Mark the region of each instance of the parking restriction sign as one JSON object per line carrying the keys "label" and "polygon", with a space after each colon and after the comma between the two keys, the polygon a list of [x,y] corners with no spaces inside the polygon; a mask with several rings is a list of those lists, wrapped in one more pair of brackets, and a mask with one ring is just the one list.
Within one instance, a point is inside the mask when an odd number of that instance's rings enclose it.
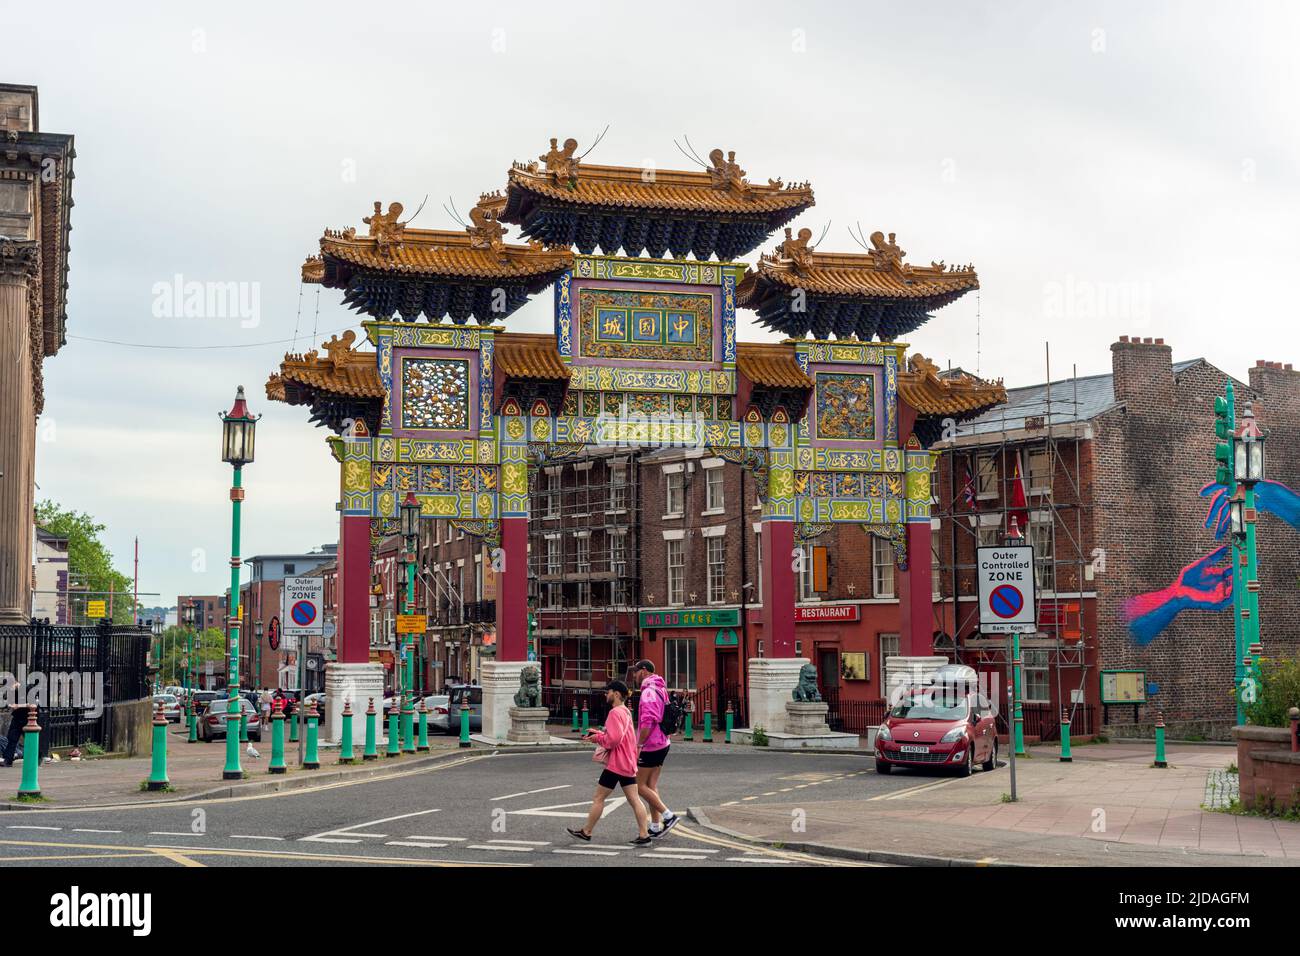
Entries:
{"label": "parking restriction sign", "polygon": [[980,630],[984,633],[1033,633],[1037,631],[1034,594],[1033,547],[1026,545],[1003,546],[977,548],[978,582],[978,595],[980,611]]}
{"label": "parking restriction sign", "polygon": [[[282,594],[281,635],[286,638],[296,638],[302,636],[320,636],[323,632],[324,621],[322,612],[324,581],[322,577],[285,577]],[[287,639],[284,646],[289,647]]]}

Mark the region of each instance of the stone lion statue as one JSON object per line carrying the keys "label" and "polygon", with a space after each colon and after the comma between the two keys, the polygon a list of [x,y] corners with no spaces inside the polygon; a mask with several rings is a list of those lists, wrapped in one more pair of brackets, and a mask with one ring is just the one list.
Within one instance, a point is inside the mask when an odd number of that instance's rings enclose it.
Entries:
{"label": "stone lion statue", "polygon": [[817,673],[815,666],[810,663],[805,663],[801,668],[797,687],[792,692],[792,699],[796,702],[820,702],[822,698],[818,690],[816,681]]}
{"label": "stone lion statue", "polygon": [[520,685],[513,698],[516,706],[523,708],[534,708],[542,706],[541,701],[540,669],[533,667],[529,667],[521,670]]}

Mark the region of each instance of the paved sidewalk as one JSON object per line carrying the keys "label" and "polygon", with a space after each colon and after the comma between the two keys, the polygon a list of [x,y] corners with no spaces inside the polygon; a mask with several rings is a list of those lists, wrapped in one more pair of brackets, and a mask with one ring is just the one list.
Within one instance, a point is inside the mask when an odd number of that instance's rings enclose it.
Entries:
{"label": "paved sidewalk", "polygon": [[14,802],[22,773],[21,759],[9,768],[0,767],[0,809],[122,805],[129,803],[162,802],[195,797],[209,792],[241,788],[251,792],[269,787],[284,789],[337,779],[340,774],[367,775],[418,766],[417,762],[461,752],[456,736],[430,735],[430,752],[394,758],[382,758],[345,767],[337,764],[338,748],[320,747],[320,769],[311,772],[297,767],[297,743],[285,743],[286,774],[272,775],[267,770],[271,749],[269,737],[253,744],[261,758],[249,758],[241,744],[240,764],[247,777],[244,781],[224,781],[221,776],[225,765],[226,739],[188,744],[185,727],[169,727],[167,771],[173,790],[156,792],[141,791],[140,786],[152,773],[152,757],[100,758],[42,763],[39,775],[40,790],[48,802],[25,804]]}
{"label": "paved sidewalk", "polygon": [[[1293,865],[1300,857],[1300,823],[1203,811],[1208,776],[1236,758],[1232,748],[1190,745],[1170,746],[1167,769],[1152,769],[1153,748],[1137,744],[1076,746],[1074,763],[1060,763],[1055,747],[1030,748],[1031,758],[1017,761],[1017,803],[1002,802],[1011,787],[1008,767],[964,779],[912,773],[916,787],[872,799],[803,804],[787,799],[702,808],[703,817],[716,826],[759,840],[795,845],[813,843],[862,851],[996,863],[1064,865]],[[792,832],[792,816],[796,807],[806,811],[806,833]]]}

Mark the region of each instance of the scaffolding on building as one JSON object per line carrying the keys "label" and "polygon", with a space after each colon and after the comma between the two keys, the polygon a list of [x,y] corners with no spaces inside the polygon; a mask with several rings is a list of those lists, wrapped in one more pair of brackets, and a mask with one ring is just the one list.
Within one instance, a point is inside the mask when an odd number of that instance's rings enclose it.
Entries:
{"label": "scaffolding on building", "polygon": [[[610,449],[588,446],[580,455],[544,465],[537,470],[530,500],[528,581],[530,606],[535,618],[536,656],[543,662],[548,692],[588,692],[601,687],[611,678],[623,678],[635,650],[640,571],[640,523],[639,450],[626,448]],[[604,654],[593,653],[598,641],[610,642]]]}
{"label": "scaffolding on building", "polygon": [[[1047,652],[1048,679],[1055,681],[1057,713],[1045,712],[1044,731],[1050,733],[1062,707],[1069,706],[1072,722],[1082,703],[1099,636],[1089,632],[1086,602],[1096,603],[1094,573],[1104,569],[1104,553],[1094,547],[1092,536],[1094,506],[1090,480],[1084,480],[1082,443],[1091,438],[1091,420],[1097,409],[1080,396],[1077,368],[1066,381],[1051,382],[1049,350],[1046,354],[1046,384],[1008,391],[1026,393],[959,427],[955,437],[934,446],[945,453],[934,475],[932,516],[938,519],[938,534],[933,536],[935,632],[943,636],[937,650],[952,653],[955,663],[992,665],[1007,673],[1009,652],[1006,640],[969,639],[979,633],[976,547],[1003,544],[1011,513],[1023,511],[1030,517],[1022,533],[1035,550],[1035,594],[1038,617],[1037,633],[1022,641],[1022,675],[1024,649]],[[1020,460],[1027,504],[1022,508],[1011,503],[1014,479],[1010,462]],[[983,463],[991,461],[997,469],[991,482]]]}

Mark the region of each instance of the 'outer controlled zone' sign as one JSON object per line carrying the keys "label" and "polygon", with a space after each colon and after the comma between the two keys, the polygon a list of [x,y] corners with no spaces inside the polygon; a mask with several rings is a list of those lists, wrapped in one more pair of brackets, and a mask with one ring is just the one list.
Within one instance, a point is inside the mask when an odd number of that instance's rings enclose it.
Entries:
{"label": "'outer controlled zone' sign", "polygon": [[986,633],[1035,633],[1037,629],[1034,594],[1033,549],[1027,545],[1006,546],[977,548],[978,584],[978,595],[980,610],[980,631]]}

